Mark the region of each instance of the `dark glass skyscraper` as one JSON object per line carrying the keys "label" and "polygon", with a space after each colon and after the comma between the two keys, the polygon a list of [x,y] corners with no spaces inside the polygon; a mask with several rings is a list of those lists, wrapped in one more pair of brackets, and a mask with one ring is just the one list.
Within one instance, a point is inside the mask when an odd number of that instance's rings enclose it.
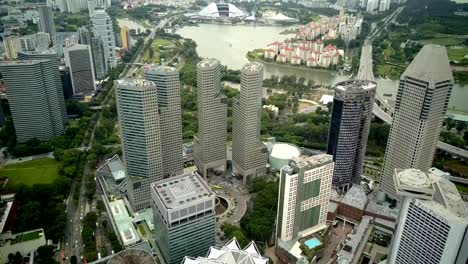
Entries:
{"label": "dark glass skyscraper", "polygon": [[363,160],[366,149],[374,100],[376,89],[376,83],[371,81],[355,80],[351,80],[338,83],[335,87],[335,96],[333,102],[332,118],[330,124],[327,148],[327,154],[333,155],[333,159],[335,163],[333,178],[333,185],[337,187],[342,187],[347,188],[354,183],[359,182],[361,177]]}

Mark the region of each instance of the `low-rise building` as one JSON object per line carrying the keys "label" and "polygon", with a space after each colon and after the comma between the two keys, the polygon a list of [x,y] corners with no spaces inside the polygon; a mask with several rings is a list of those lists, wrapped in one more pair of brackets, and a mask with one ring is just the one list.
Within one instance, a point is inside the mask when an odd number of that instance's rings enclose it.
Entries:
{"label": "low-rise building", "polygon": [[0,253],[3,263],[7,263],[9,254],[16,254],[18,251],[21,255],[25,256],[35,251],[40,247],[46,245],[46,241],[45,234],[43,229],[37,229],[29,231],[15,234],[13,234],[9,231],[0,235]]}

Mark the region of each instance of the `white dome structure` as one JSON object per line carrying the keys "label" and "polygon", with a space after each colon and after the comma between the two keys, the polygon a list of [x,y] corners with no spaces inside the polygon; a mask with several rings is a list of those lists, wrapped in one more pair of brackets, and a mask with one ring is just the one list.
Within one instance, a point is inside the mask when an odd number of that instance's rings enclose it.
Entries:
{"label": "white dome structure", "polygon": [[224,18],[231,17],[229,18],[240,17],[244,17],[245,15],[242,11],[232,4],[228,3],[211,3],[199,12],[199,16],[211,18],[219,18],[226,17]]}
{"label": "white dome structure", "polygon": [[296,146],[292,144],[284,143],[274,143],[274,144],[271,150],[269,159],[269,163],[272,169],[280,170],[284,165],[289,165],[289,162],[293,159],[298,158],[301,154],[301,150]]}

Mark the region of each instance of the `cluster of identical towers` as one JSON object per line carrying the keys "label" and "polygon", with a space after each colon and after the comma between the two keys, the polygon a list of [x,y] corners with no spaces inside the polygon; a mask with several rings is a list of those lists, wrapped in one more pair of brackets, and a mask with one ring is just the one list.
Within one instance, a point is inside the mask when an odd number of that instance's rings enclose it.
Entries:
{"label": "cluster of identical towers", "polygon": [[[163,66],[155,66],[145,71],[144,80],[134,80],[126,79],[116,81],[117,106],[120,126],[124,161],[128,176],[126,181],[129,200],[136,211],[150,206],[150,183],[182,174],[183,170],[182,143],[182,128],[179,73],[175,68]],[[224,173],[226,169],[227,113],[227,98],[221,93],[221,65],[217,59],[206,59],[197,64],[197,86],[198,132],[194,139],[194,160],[200,174],[205,178],[217,171]],[[234,100],[233,121],[233,161],[235,172],[244,177],[244,183],[249,177],[265,174],[268,155],[267,149],[260,140],[262,83],[263,79],[263,66],[259,63],[249,63],[242,68],[240,97]]]}
{"label": "cluster of identical towers", "polygon": [[158,181],[164,178],[183,173],[182,140],[182,131],[179,72],[171,67],[160,66],[151,68],[145,73],[145,80],[116,80],[117,107],[122,139],[122,148],[125,166],[127,171],[127,194],[134,209],[138,210],[149,207],[151,198],[149,186],[153,182]]}

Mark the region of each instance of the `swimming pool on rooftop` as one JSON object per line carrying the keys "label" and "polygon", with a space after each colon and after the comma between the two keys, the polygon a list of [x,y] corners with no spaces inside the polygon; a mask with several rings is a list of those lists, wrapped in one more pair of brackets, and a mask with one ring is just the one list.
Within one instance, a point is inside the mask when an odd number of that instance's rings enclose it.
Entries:
{"label": "swimming pool on rooftop", "polygon": [[312,249],[321,245],[322,244],[319,239],[318,239],[314,237],[310,239],[304,242],[304,243],[307,247],[308,249]]}

